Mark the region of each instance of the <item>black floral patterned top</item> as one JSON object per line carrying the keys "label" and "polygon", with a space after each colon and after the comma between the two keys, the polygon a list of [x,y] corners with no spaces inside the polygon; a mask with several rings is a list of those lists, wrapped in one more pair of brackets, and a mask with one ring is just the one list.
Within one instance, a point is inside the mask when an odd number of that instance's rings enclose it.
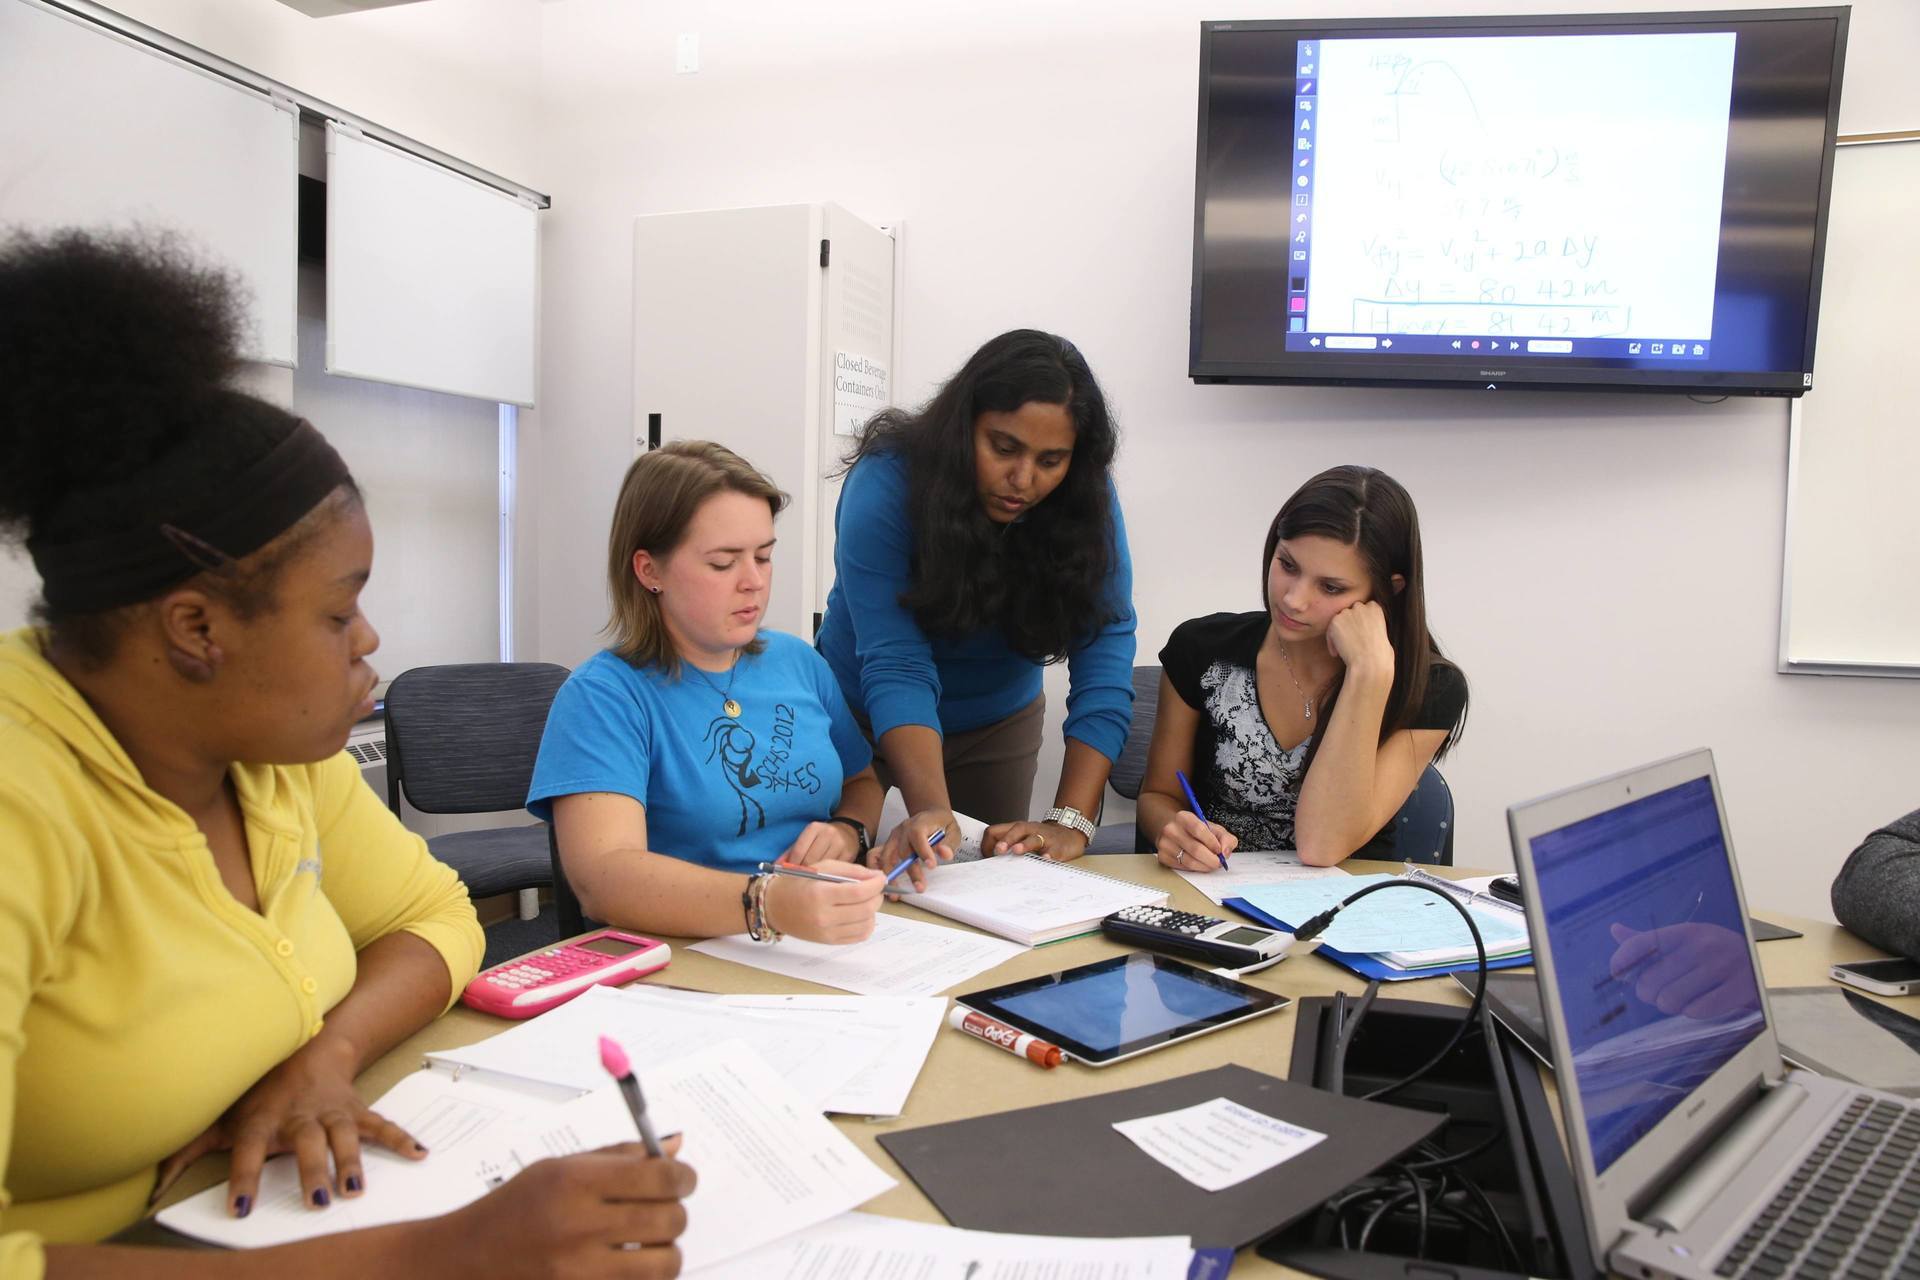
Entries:
{"label": "black floral patterned top", "polygon": [[[1191,781],[1209,819],[1231,831],[1245,850],[1290,850],[1295,848],[1295,815],[1311,736],[1287,751],[1278,745],[1262,714],[1257,691],[1255,662],[1270,623],[1266,612],[1218,613],[1190,620],[1177,627],[1158,657],[1174,691],[1201,716],[1194,745]],[[1444,662],[1434,664],[1424,702],[1409,728],[1451,730],[1463,709],[1467,687],[1456,669]],[[1353,856],[1364,858],[1391,858],[1394,853],[1391,821]]]}

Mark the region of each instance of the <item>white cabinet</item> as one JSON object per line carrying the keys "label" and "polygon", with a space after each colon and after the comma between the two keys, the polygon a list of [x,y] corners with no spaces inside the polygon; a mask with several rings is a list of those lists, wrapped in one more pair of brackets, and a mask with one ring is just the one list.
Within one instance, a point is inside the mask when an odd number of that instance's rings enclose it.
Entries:
{"label": "white cabinet", "polygon": [[810,639],[832,580],[833,507],[840,483],[830,479],[853,440],[850,431],[891,398],[896,362],[895,307],[898,241],[894,234],[861,221],[840,207],[824,203],[640,216],[634,227],[634,453],[674,439],[710,439],[724,444],[770,475],[793,500],[780,520],[767,625]]}

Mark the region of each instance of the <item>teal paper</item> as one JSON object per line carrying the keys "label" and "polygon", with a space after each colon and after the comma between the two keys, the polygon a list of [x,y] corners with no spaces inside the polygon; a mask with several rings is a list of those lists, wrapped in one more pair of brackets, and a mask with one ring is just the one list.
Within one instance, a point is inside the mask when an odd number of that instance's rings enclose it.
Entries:
{"label": "teal paper", "polygon": [[[1472,946],[1472,937],[1459,913],[1449,906],[1438,891],[1417,892],[1399,889],[1374,894],[1342,912],[1321,938],[1326,946],[1350,953],[1372,953]],[[1240,896],[1250,904],[1279,919],[1298,925],[1367,886],[1400,878],[1385,873],[1247,888]],[[1525,926],[1518,918],[1508,920],[1491,912],[1476,910],[1472,913],[1489,950],[1526,938]]]}

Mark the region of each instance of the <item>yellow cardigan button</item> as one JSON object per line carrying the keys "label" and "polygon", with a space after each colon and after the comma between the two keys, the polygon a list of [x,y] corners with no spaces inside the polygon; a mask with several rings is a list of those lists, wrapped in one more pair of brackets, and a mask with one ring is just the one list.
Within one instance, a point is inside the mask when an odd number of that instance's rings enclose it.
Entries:
{"label": "yellow cardigan button", "polygon": [[276,951],[283,958],[293,956],[295,949],[294,943],[289,938],[281,938],[276,945]]}
{"label": "yellow cardigan button", "polygon": [[309,995],[313,995],[317,992],[318,986],[317,980],[310,976],[303,979],[301,983],[301,988],[303,992]]}

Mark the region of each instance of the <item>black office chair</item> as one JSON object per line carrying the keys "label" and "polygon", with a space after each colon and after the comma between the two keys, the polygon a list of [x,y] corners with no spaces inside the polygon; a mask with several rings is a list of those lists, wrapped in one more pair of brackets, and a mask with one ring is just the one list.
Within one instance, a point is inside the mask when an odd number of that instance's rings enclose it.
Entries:
{"label": "black office chair", "polygon": [[1448,785],[1436,766],[1430,764],[1424,771],[1417,785],[1392,821],[1395,857],[1409,862],[1451,866],[1454,860],[1454,802]]}
{"label": "black office chair", "polygon": [[559,938],[565,939],[600,926],[601,922],[585,917],[579,900],[566,876],[558,848],[555,828],[550,823],[547,828],[547,840],[550,863],[552,889]]}
{"label": "black office chair", "polygon": [[[1162,669],[1158,664],[1134,666],[1132,674],[1134,699],[1130,729],[1120,757],[1115,761],[1107,783],[1116,793],[1129,800],[1137,800],[1146,769],[1147,757],[1157,714],[1157,701]],[[1092,854],[1150,852],[1134,823],[1130,821],[1100,826],[1085,852]]]}
{"label": "black office chair", "polygon": [[[418,667],[402,673],[390,685],[385,703],[388,756],[388,803],[399,815],[401,795],[422,813],[457,814],[520,810],[524,806],[550,704],[569,672],[554,664],[484,663]],[[429,851],[456,871],[474,899],[549,886],[552,878],[543,824],[449,833],[428,838]]]}

